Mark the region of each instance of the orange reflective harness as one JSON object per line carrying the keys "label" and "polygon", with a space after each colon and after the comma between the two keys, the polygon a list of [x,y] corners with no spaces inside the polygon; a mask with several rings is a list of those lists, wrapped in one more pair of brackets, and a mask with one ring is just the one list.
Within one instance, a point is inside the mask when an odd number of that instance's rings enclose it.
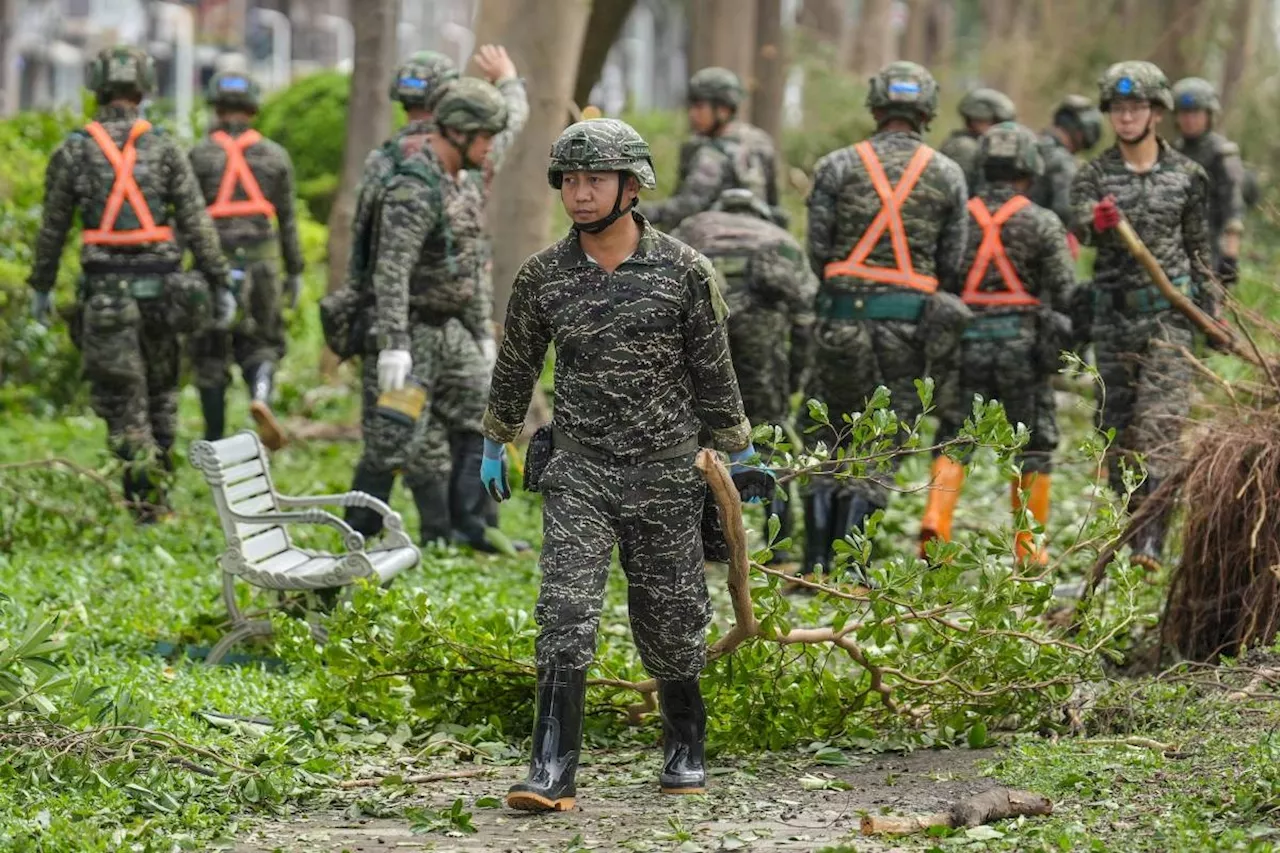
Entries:
{"label": "orange reflective harness", "polygon": [[[1031,203],[1027,196],[1017,195],[1005,202],[993,216],[983,201],[975,197],[968,201],[969,212],[982,230],[982,239],[966,280],[961,299],[968,305],[978,307],[1000,306],[1005,307],[1018,307],[1039,306],[1039,300],[1027,292],[1007,254],[1001,236],[1002,227],[1011,217]],[[993,262],[1004,283],[1004,290],[984,291],[980,289]]]}
{"label": "orange reflective harness", "polygon": [[[937,291],[937,278],[917,273],[913,266],[905,227],[902,218],[901,207],[915,187],[934,154],[930,147],[922,144],[911,158],[896,186],[891,186],[876,152],[868,140],[854,146],[882,203],[880,210],[845,260],[828,263],[824,268],[824,277],[849,276],[872,282],[910,288],[928,293]],[[864,263],[879,243],[886,229],[889,233],[896,267],[872,267]]]}
{"label": "orange reflective harness", "polygon": [[[151,129],[151,123],[139,119],[133,125],[123,148],[119,148],[100,122],[91,122],[85,129],[97,144],[116,174],[97,229],[85,229],[81,238],[85,244],[113,246],[130,246],[174,241],[173,228],[157,225],[133,174],[137,161],[136,140]],[[127,200],[140,226],[135,229],[119,230],[115,227],[123,205]]]}
{"label": "orange reflective harness", "polygon": [[[207,208],[209,215],[215,219],[260,215],[270,218],[275,216],[275,208],[266,198],[244,155],[245,150],[262,140],[261,134],[251,129],[234,138],[222,130],[214,131],[209,138],[222,148],[226,156],[226,163],[216,198]],[[238,186],[247,198],[239,200],[234,198]]]}

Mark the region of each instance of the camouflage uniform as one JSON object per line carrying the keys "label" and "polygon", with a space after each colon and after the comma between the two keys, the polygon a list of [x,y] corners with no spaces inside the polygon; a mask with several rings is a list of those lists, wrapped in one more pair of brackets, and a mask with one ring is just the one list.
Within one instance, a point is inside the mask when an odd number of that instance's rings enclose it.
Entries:
{"label": "camouflage uniform", "polygon": [[973,123],[991,124],[1016,120],[1015,104],[1004,94],[994,89],[980,88],[967,93],[959,104],[959,113],[966,124],[965,128],[954,131],[940,147],[939,151],[957,163],[962,168],[970,196],[976,195],[980,187],[981,175],[978,166],[979,142],[982,132],[974,128]]}
{"label": "camouflage uniform", "polygon": [[[176,437],[180,346],[170,313],[168,288],[184,286],[180,271],[184,245],[194,253],[198,267],[215,289],[228,287],[228,268],[188,160],[175,139],[154,128],[138,137],[132,176],[158,227],[173,227],[171,238],[124,246],[85,241],[82,246],[77,335],[95,412],[107,422],[109,448],[121,459],[132,462],[124,473],[126,496],[135,503],[160,501],[155,464],[170,467],[169,452]],[[30,286],[45,293],[53,289],[64,243],[78,210],[87,229],[111,228],[104,216],[117,173],[90,133],[75,130],[53,154],[47,168],[42,225],[37,238]],[[132,48],[108,48],[100,54],[93,68],[100,105],[95,117],[118,148],[123,148],[141,114],[137,106],[116,99],[139,97],[149,89],[153,74],[149,56]],[[131,204],[125,201],[114,224],[119,232],[140,227],[139,216]]]}
{"label": "camouflage uniform", "polygon": [[[1209,230],[1215,270],[1220,274],[1226,272],[1233,280],[1235,269],[1221,269],[1223,234],[1242,234],[1245,210],[1244,191],[1246,176],[1238,145],[1216,131],[1211,129],[1197,137],[1181,137],[1173,143],[1176,149],[1198,163],[1206,171],[1210,186],[1208,216]],[[1202,109],[1207,112],[1212,123],[1220,114],[1220,102],[1212,84],[1199,78],[1186,78],[1175,85],[1173,93],[1176,110]]]}
{"label": "camouflage uniform", "polygon": [[1039,138],[1039,151],[1044,164],[1043,173],[1035,177],[1029,196],[1038,206],[1052,210],[1069,229],[1072,223],[1071,188],[1078,166],[1075,154],[1063,138],[1078,139],[1080,151],[1091,149],[1100,138],[1102,117],[1091,101],[1081,95],[1068,95],[1055,111],[1053,127],[1042,132]]}
{"label": "camouflage uniform", "polygon": [[[839,414],[861,411],[878,386],[885,385],[892,394],[892,409],[902,418],[909,419],[921,413],[914,380],[928,376],[940,377],[953,371],[960,330],[948,321],[958,302],[954,297],[838,272],[835,266],[846,262],[881,211],[881,202],[861,157],[853,147],[829,153],[817,163],[809,200],[808,251],[811,267],[823,280],[816,308],[814,375],[807,393],[827,403],[833,422],[839,423]],[[967,232],[966,187],[960,168],[945,156],[934,153],[900,210],[910,262],[918,276],[935,278],[940,291],[952,290],[960,275]],[[806,499],[807,567],[823,564],[823,549],[888,501],[884,483],[872,479],[817,482]],[[936,101],[936,84],[926,70],[914,63],[891,63],[874,80],[867,104],[884,120],[901,117],[920,125],[932,117]],[[917,132],[880,130],[869,141],[891,185],[896,186],[908,163],[925,144]],[[900,265],[887,229],[866,258],[866,266],[894,270]],[[833,511],[852,522],[820,521],[831,513],[834,489],[847,506]],[[815,535],[815,529],[830,528],[830,535]]]}

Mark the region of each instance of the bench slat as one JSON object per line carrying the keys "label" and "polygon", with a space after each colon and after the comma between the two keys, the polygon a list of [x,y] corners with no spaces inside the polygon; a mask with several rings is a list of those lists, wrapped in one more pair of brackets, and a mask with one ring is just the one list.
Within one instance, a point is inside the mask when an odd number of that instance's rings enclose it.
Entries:
{"label": "bench slat", "polygon": [[265,473],[265,461],[260,458],[255,458],[223,470],[223,481],[225,485],[229,486]]}
{"label": "bench slat", "polygon": [[249,498],[270,492],[270,484],[266,476],[258,476],[229,487],[225,488],[226,498],[229,504],[234,504]]}
{"label": "bench slat", "polygon": [[257,437],[250,433],[238,433],[238,434],[212,443],[220,466],[224,469],[260,455],[260,447]]}
{"label": "bench slat", "polygon": [[241,551],[247,561],[251,564],[255,564],[289,549],[289,541],[283,529],[278,527],[274,528],[243,541]]}

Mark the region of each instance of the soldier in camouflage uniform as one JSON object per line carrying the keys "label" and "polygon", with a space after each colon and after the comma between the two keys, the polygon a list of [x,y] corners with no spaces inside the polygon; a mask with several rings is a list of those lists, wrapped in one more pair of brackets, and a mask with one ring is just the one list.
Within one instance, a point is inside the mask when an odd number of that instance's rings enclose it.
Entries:
{"label": "soldier in camouflage uniform", "polygon": [[537,811],[571,809],[581,734],[586,670],[592,659],[611,555],[616,545],[628,580],[631,624],[644,666],[657,679],[665,736],[665,759],[659,785],[667,793],[695,793],[706,789],[703,753],[706,719],[698,679],[705,662],[704,635],[711,613],[703,565],[700,523],[706,486],[693,464],[700,431],[705,430],[717,448],[731,453],[735,480],[744,497],[761,499],[774,493],[770,474],[743,465],[755,453],[731,361],[725,325],[727,310],[708,259],[655,229],[634,211],[640,188],[654,188],[655,177],[648,145],[628,124],[609,118],[572,124],[553,146],[548,174],[574,224],[571,234],[527,260],[516,276],[484,423],[486,440],[481,479],[496,498],[507,498],[504,445],[519,434],[550,343],[556,346],[553,455],[541,475],[544,540],[537,618],[538,711],[529,780],[510,789],[508,806]]}
{"label": "soldier in camouflage uniform", "polygon": [[1034,180],[1029,196],[1036,205],[1053,210],[1068,229],[1072,225],[1071,189],[1078,167],[1076,155],[1092,149],[1100,139],[1102,128],[1102,116],[1091,100],[1083,95],[1067,95],[1054,112],[1053,125],[1040,134],[1040,151],[1045,171]]}
{"label": "soldier in camouflage uniform", "polygon": [[[809,268],[802,248],[786,230],[772,223],[769,207],[742,188],[725,190],[712,210],[689,217],[671,234],[711,259],[730,310],[728,331],[734,369],[748,418],[753,424],[783,424],[791,418],[791,395],[801,390],[810,355],[814,304],[819,282]],[[776,495],[769,512],[780,517],[779,539],[792,537],[792,515],[787,497]],[[790,562],[790,554],[778,549],[772,559],[778,563]]]}
{"label": "soldier in camouflage uniform", "polygon": [[1244,189],[1246,177],[1238,145],[1212,128],[1222,111],[1218,95],[1211,82],[1198,78],[1185,78],[1173,86],[1176,122],[1181,136],[1174,143],[1175,148],[1201,165],[1209,177],[1210,187],[1208,218],[1215,274],[1224,287],[1234,284],[1238,276],[1238,262],[1245,210]]}
{"label": "soldier in camouflage uniform", "polygon": [[297,227],[292,161],[284,149],[251,128],[260,103],[258,84],[241,73],[218,73],[209,82],[208,99],[217,115],[206,139],[195,146],[189,157],[232,270],[232,280],[239,306],[239,318],[231,332],[214,330],[192,337],[190,349],[204,416],[206,441],[222,438],[225,425],[225,396],[232,359],[238,364],[251,396],[250,410],[265,445],[272,450],[282,447],[286,438],[270,407],[274,373],[286,347],[279,275],[281,258],[288,283],[289,305],[296,308],[304,265]]}
{"label": "soldier in camouflage uniform", "polygon": [[78,339],[95,412],[107,422],[109,447],[124,463],[124,492],[140,522],[153,520],[164,501],[163,471],[171,469],[170,451],[176,436],[180,345],[175,328],[200,309],[190,301],[199,298],[208,312],[208,293],[195,289],[190,276],[181,272],[182,247],[190,249],[213,291],[220,323],[230,322],[228,267],[188,160],[176,141],[141,118],[139,104],[155,83],[151,57],[135,48],[115,47],[101,51],[91,65],[91,87],[99,102],[94,122],[70,135],[54,153],[47,168],[43,217],[30,278],[37,319],[46,318],[63,246],[77,210],[83,223],[79,309],[73,332]]}
{"label": "soldier in camouflage uniform", "polygon": [[[968,313],[952,292],[960,276],[967,232],[966,185],[960,167],[922,142],[921,131],[936,114],[938,84],[926,69],[911,62],[894,62],[872,78],[867,102],[878,128],[869,141],[832,152],[817,162],[809,200],[808,254],[813,270],[823,279],[816,310],[814,369],[808,395],[827,403],[833,423],[840,424],[840,414],[861,411],[878,386],[885,385],[892,394],[892,409],[904,419],[921,413],[914,380],[928,376],[942,377],[954,371],[959,338]],[[870,514],[887,504],[886,485],[875,478],[837,480],[816,477],[804,499],[806,529],[805,570],[828,569],[834,541],[861,525]],[[835,435],[816,433],[830,445]]]}
{"label": "soldier in camouflage uniform", "polygon": [[[1050,381],[1057,369],[1059,352],[1069,342],[1070,322],[1066,312],[1074,285],[1072,261],[1067,246],[1065,228],[1053,212],[1032,203],[1025,194],[1043,170],[1036,133],[1017,123],[1001,123],[988,130],[980,140],[979,159],[983,190],[968,203],[971,218],[964,264],[967,275],[956,292],[976,315],[962,337],[959,401],[967,407],[976,395],[1003,403],[1009,422],[1026,424],[1032,433],[1020,461],[1023,474],[1012,482],[1011,497],[1015,515],[1025,506],[1040,525],[1047,524],[1050,505],[1050,477],[1058,435],[1054,397]],[[953,513],[964,481],[964,466],[947,456],[936,457],[921,532],[922,545],[932,539],[950,540]],[[1015,544],[1018,558],[1047,562],[1047,550],[1035,548],[1030,531],[1020,530]],[[953,438],[962,413],[944,420],[937,440]]]}
{"label": "soldier in camouflage uniform", "polygon": [[[1172,94],[1165,74],[1150,62],[1132,61],[1112,65],[1100,79],[1101,109],[1107,113],[1118,142],[1080,170],[1072,189],[1076,232],[1082,241],[1098,247],[1094,269],[1092,330],[1097,365],[1106,393],[1098,417],[1100,428],[1117,430],[1109,472],[1113,487],[1122,492],[1121,458],[1144,457],[1148,477],[1134,497],[1135,505],[1155,490],[1177,463],[1177,439],[1190,408],[1190,366],[1174,347],[1193,346],[1192,322],[1167,302],[1113,230],[1124,215],[1172,281],[1212,315],[1216,300],[1206,273],[1211,256],[1206,215],[1209,187],[1204,170],[1155,134],[1163,113],[1173,108]],[[1138,533],[1133,560],[1152,569],[1160,566],[1167,519],[1158,518]]]}
{"label": "soldier in camouflage uniform", "polygon": [[770,207],[774,221],[785,225],[785,215],[780,208],[777,171],[777,157],[772,140],[763,130],[735,117],[745,93],[738,76],[726,68],[710,67],[698,72],[690,79],[687,94],[689,124],[696,135],[682,146],[677,189],[672,197],[662,201],[642,204],[639,210],[655,225],[670,230],[690,215],[710,209],[726,188],[745,188]]}
{"label": "soldier in camouflage uniform", "polygon": [[967,93],[961,100],[958,110],[965,126],[953,132],[940,147],[939,151],[957,163],[962,168],[970,196],[976,195],[979,189],[981,175],[978,168],[978,157],[979,141],[983,133],[997,123],[1016,121],[1016,107],[1010,98],[1000,91],[989,88],[978,88]]}

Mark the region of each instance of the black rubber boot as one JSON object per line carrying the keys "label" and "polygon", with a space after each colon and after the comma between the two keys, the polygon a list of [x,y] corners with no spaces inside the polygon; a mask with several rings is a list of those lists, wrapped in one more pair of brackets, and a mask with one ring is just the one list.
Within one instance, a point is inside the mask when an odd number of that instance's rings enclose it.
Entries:
{"label": "black rubber boot", "polygon": [[[394,485],[395,475],[392,471],[373,471],[362,461],[357,467],[350,491],[361,491],[387,503]],[[370,508],[362,507],[347,507],[344,520],[353,528],[364,535],[367,539],[381,532],[383,524],[381,514]]]}
{"label": "black rubber boot", "polygon": [[[770,516],[777,516],[780,522],[777,540],[779,541],[790,538],[794,535],[794,518],[790,501],[779,496],[775,495],[765,519],[764,535],[768,538],[768,520]],[[773,565],[793,562],[794,557],[791,551],[786,549],[775,549],[768,564]]]}
{"label": "black rubber boot", "polygon": [[[493,553],[499,551],[486,538],[486,529],[498,527],[497,504],[486,491],[479,476],[483,455],[483,434],[471,432],[455,432],[450,435],[452,466],[449,484],[448,518],[452,526],[451,537],[454,542],[482,552]],[[512,540],[511,544],[517,551],[527,551],[530,547],[528,543]]]}
{"label": "black rubber boot", "polygon": [[660,789],[665,794],[698,794],[706,792],[705,745],[706,713],[698,678],[686,681],[658,681],[658,694],[664,734],[664,762],[660,775]]}
{"label": "black rubber boot", "polygon": [[835,497],[834,486],[831,482],[815,480],[804,498],[805,541],[803,563],[800,574],[808,577],[819,571],[826,573],[831,563],[833,553],[832,546],[835,529]]}
{"label": "black rubber boot", "polygon": [[123,474],[123,485],[126,503],[137,524],[142,525],[154,524],[168,513],[163,489],[150,474],[146,465],[142,463],[128,463]]}
{"label": "black rubber boot", "polygon": [[214,388],[200,388],[199,393],[205,428],[204,438],[208,441],[215,441],[220,439],[224,436],[226,403],[225,396],[225,385]]}
{"label": "black rubber boot", "polygon": [[[1139,530],[1133,541],[1131,561],[1149,572],[1159,572],[1163,566],[1163,549],[1167,532],[1168,510],[1151,519]],[[1131,499],[1130,514],[1136,513],[1142,505],[1160,486],[1161,480],[1149,476]]]}
{"label": "black rubber boot", "polygon": [[533,733],[531,765],[525,782],[515,784],[509,790],[506,800],[507,807],[529,811],[568,811],[574,807],[576,794],[575,778],[581,747],[586,679],[586,671],[555,667],[539,667],[537,675],[537,717]]}
{"label": "black rubber boot", "polygon": [[419,516],[421,545],[426,546],[440,541],[449,542],[451,532],[448,484],[442,480],[434,480],[427,483],[411,485],[411,490]]}

